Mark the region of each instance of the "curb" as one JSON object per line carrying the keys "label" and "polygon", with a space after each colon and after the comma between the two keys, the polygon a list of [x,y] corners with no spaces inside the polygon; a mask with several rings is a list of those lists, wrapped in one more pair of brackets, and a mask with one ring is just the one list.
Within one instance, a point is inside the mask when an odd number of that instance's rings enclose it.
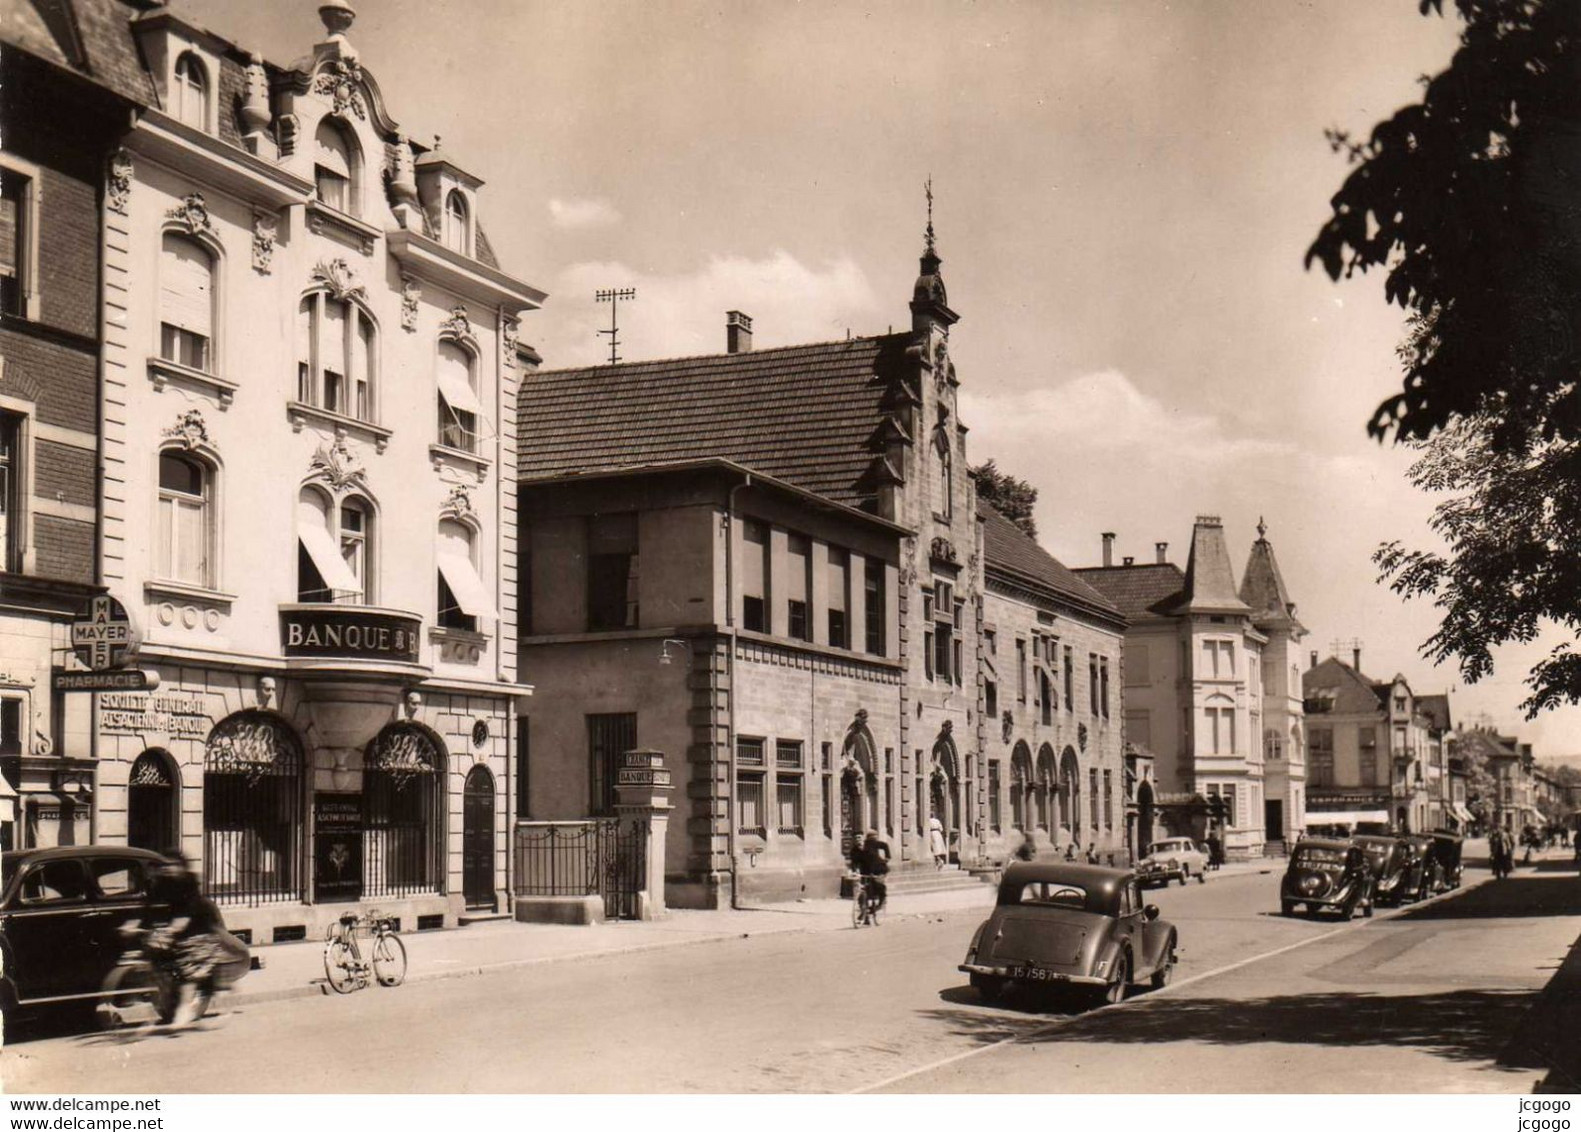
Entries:
{"label": "curb", "polygon": [[[812,934],[840,930],[849,926],[846,920],[826,925],[788,925],[757,928],[751,931],[721,932],[671,940],[661,940],[591,951],[569,952],[565,954],[527,957],[466,965],[440,971],[428,971],[408,976],[402,985],[476,976],[556,963],[598,959],[697,946],[758,936]],[[311,997],[350,997],[336,995],[321,976],[303,984],[257,992],[230,992],[223,1006],[227,1009]],[[889,919],[918,919],[980,910],[968,908],[896,913]]]}

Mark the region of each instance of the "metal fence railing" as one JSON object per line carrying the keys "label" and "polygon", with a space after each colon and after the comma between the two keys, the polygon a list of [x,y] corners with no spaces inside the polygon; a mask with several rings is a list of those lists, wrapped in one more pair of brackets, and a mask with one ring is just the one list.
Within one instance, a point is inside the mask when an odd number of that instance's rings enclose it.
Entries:
{"label": "metal fence railing", "polygon": [[514,893],[519,897],[603,896],[606,916],[629,919],[637,915],[637,899],[646,878],[647,821],[629,822],[613,819],[548,822],[517,822],[513,837]]}

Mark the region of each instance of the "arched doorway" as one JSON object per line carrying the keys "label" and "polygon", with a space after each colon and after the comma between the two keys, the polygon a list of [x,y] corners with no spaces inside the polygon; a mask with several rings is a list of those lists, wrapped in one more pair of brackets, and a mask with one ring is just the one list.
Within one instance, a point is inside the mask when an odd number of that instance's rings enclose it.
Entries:
{"label": "arched doorway", "polygon": [[1052,832],[1063,817],[1055,812],[1056,803],[1056,772],[1054,755],[1051,747],[1045,744],[1040,749],[1037,760],[1036,777],[1037,826],[1049,833],[1052,841]]}
{"label": "arched doorway", "polygon": [[1061,814],[1061,823],[1069,832],[1073,843],[1080,846],[1082,839],[1080,796],[1080,772],[1076,754],[1073,748],[1067,747],[1062,754],[1059,769],[1059,794]]}
{"label": "arched doorway", "polygon": [[1137,788],[1138,822],[1138,834],[1136,848],[1138,857],[1146,854],[1154,839],[1154,793],[1150,782],[1144,782]]}
{"label": "arched doorway", "polygon": [[952,738],[946,733],[936,741],[932,753],[933,768],[930,777],[930,791],[933,815],[938,817],[945,830],[950,859],[959,860],[961,829],[961,794],[958,755]]}
{"label": "arched doorway", "polygon": [[143,752],[133,764],[128,786],[127,841],[129,846],[163,852],[179,846],[179,788],[175,769],[166,752],[151,748]]}
{"label": "arched doorway", "polygon": [[1015,828],[1024,832],[1032,828],[1029,801],[1029,792],[1031,788],[1032,768],[1029,749],[1024,741],[1018,741],[1012,752],[1010,797],[1011,819]]}
{"label": "arched doorway", "polygon": [[495,853],[494,836],[495,814],[495,780],[488,768],[480,764],[469,770],[464,783],[462,844],[463,894],[468,909],[495,908]]}
{"label": "arched doorway", "polygon": [[390,723],[378,733],[365,751],[363,803],[364,896],[398,896],[442,892],[444,868],[443,777],[445,754],[441,741],[428,729],[412,723]]}
{"label": "arched doorway", "polygon": [[875,743],[865,723],[865,711],[860,713],[848,731],[843,747],[840,788],[841,852],[848,860],[854,848],[869,828],[879,828]]}
{"label": "arched doorway", "polygon": [[204,882],[207,893],[218,902],[251,904],[301,898],[298,864],[303,845],[303,753],[296,734],[285,720],[267,711],[247,710],[225,718],[212,730],[206,744],[204,771]]}

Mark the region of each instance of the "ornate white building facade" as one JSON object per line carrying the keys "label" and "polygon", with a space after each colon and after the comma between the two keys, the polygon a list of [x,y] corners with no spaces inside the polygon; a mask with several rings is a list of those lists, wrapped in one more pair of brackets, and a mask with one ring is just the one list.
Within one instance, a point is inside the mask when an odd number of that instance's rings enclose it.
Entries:
{"label": "ornate white building facade", "polygon": [[518,319],[545,296],[499,268],[478,221],[482,182],[442,153],[409,142],[347,37],[355,15],[347,4],[325,4],[323,39],[293,65],[275,66],[156,7],[126,22],[154,94],[110,163],[104,213],[103,580],[142,623],[141,667],[158,674],[157,690],[98,695],[94,725],[99,764],[96,838],[161,848],[178,844],[200,865],[207,890],[256,944],[311,933],[355,903],[376,903],[413,927],[455,923],[470,908],[503,909],[520,685],[515,668],[515,403],[518,375],[534,355],[517,338]]}

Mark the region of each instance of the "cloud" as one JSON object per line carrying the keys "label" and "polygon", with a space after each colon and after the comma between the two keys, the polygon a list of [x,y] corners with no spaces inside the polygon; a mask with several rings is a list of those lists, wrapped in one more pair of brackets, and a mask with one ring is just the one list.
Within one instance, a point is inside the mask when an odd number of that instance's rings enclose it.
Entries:
{"label": "cloud", "polygon": [[844,337],[848,329],[861,335],[884,330],[881,305],[865,273],[846,257],[809,267],[782,249],[760,259],[732,256],[713,256],[692,271],[676,274],[645,273],[620,262],[586,262],[567,267],[552,281],[550,302],[542,317],[525,324],[523,332],[538,348],[551,368],[587,365],[607,360],[610,317],[610,306],[594,302],[596,290],[635,287],[637,298],[619,305],[620,355],[625,361],[723,352],[725,345],[725,313],[737,309],[753,317],[756,347],[829,340]]}
{"label": "cloud", "polygon": [[555,227],[571,230],[610,226],[619,223],[621,215],[616,209],[605,201],[593,199],[583,200],[563,200],[554,197],[547,204]]}

